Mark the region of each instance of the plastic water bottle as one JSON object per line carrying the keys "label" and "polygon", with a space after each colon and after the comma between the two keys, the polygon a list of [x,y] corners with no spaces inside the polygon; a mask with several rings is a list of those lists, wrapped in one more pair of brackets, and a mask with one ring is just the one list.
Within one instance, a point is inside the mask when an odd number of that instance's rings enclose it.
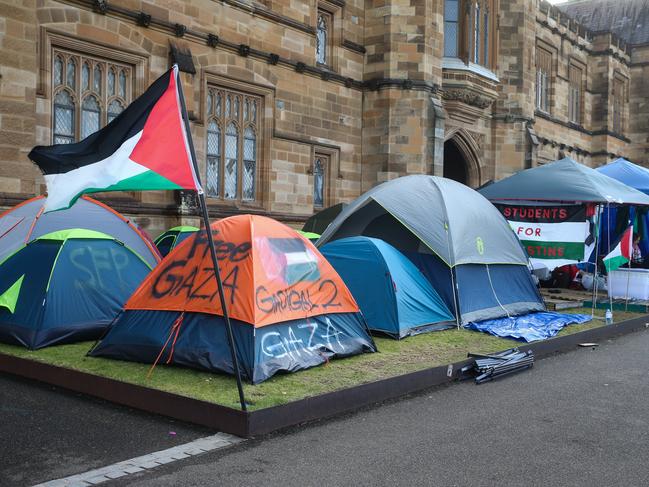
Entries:
{"label": "plastic water bottle", "polygon": [[612,325],[613,323],[613,315],[611,310],[609,309],[607,309],[605,315],[605,319],[606,325]]}

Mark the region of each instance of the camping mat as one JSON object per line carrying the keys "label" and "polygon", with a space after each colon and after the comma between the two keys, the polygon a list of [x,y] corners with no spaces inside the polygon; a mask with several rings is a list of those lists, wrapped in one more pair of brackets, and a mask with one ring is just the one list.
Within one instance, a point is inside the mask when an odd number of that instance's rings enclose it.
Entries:
{"label": "camping mat", "polygon": [[468,323],[465,328],[477,331],[485,332],[500,337],[507,338],[511,338],[523,341],[530,342],[551,338],[558,334],[561,329],[570,324],[581,324],[589,321],[592,319],[590,315],[580,314],[565,314],[554,312],[536,312],[523,315],[494,319]]}

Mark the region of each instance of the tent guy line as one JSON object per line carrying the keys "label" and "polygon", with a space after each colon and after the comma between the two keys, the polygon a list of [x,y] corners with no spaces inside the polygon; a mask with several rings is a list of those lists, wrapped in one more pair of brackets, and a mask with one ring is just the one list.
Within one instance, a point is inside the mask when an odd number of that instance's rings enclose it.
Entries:
{"label": "tent guy line", "polygon": [[39,484],[33,487],[64,487],[94,485],[161,466],[169,463],[223,448],[229,447],[244,441],[245,439],[224,433],[218,433],[214,435],[197,439],[191,442],[137,457],[75,475],[49,481]]}

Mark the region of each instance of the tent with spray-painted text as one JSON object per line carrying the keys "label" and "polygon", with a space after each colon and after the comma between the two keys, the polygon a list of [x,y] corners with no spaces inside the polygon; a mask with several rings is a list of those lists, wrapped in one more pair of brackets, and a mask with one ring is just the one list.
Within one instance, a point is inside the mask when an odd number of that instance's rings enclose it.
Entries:
{"label": "tent with spray-painted text", "polygon": [[106,206],[90,198],[82,197],[69,209],[43,213],[45,198],[39,197],[24,202],[0,216],[0,341],[36,349],[52,345],[99,338],[118,314],[126,301],[160,259],[154,246],[128,219]]}
{"label": "tent with spray-painted text", "polygon": [[[375,346],[358,306],[340,277],[309,240],[283,224],[263,216],[239,215],[211,224],[229,313],[233,327],[235,346],[243,376],[253,383],[264,381],[279,372],[291,372],[321,364],[333,358],[375,351]],[[205,230],[191,236],[173,250],[135,292],[107,334],[89,354],[154,364],[160,362],[214,371],[234,373],[224,320],[207,245]]]}
{"label": "tent with spray-painted text", "polygon": [[498,210],[487,200],[471,188],[446,178],[422,175],[413,175],[394,179],[373,188],[348,205],[329,226],[318,241],[318,247],[345,237],[362,235],[381,239],[393,246],[413,262],[430,282],[460,324],[510,315],[521,314],[546,309],[531,278],[527,258],[516,236]]}

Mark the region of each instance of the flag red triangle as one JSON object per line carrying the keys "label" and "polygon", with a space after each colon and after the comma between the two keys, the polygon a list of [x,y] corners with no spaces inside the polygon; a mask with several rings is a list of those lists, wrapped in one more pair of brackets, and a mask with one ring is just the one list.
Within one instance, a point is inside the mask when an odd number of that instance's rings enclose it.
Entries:
{"label": "flag red triangle", "polygon": [[131,160],[151,170],[185,189],[197,189],[197,183],[194,173],[188,145],[185,134],[177,88],[175,71],[171,70],[168,88],[153,107],[145,123],[141,137],[130,156]]}

